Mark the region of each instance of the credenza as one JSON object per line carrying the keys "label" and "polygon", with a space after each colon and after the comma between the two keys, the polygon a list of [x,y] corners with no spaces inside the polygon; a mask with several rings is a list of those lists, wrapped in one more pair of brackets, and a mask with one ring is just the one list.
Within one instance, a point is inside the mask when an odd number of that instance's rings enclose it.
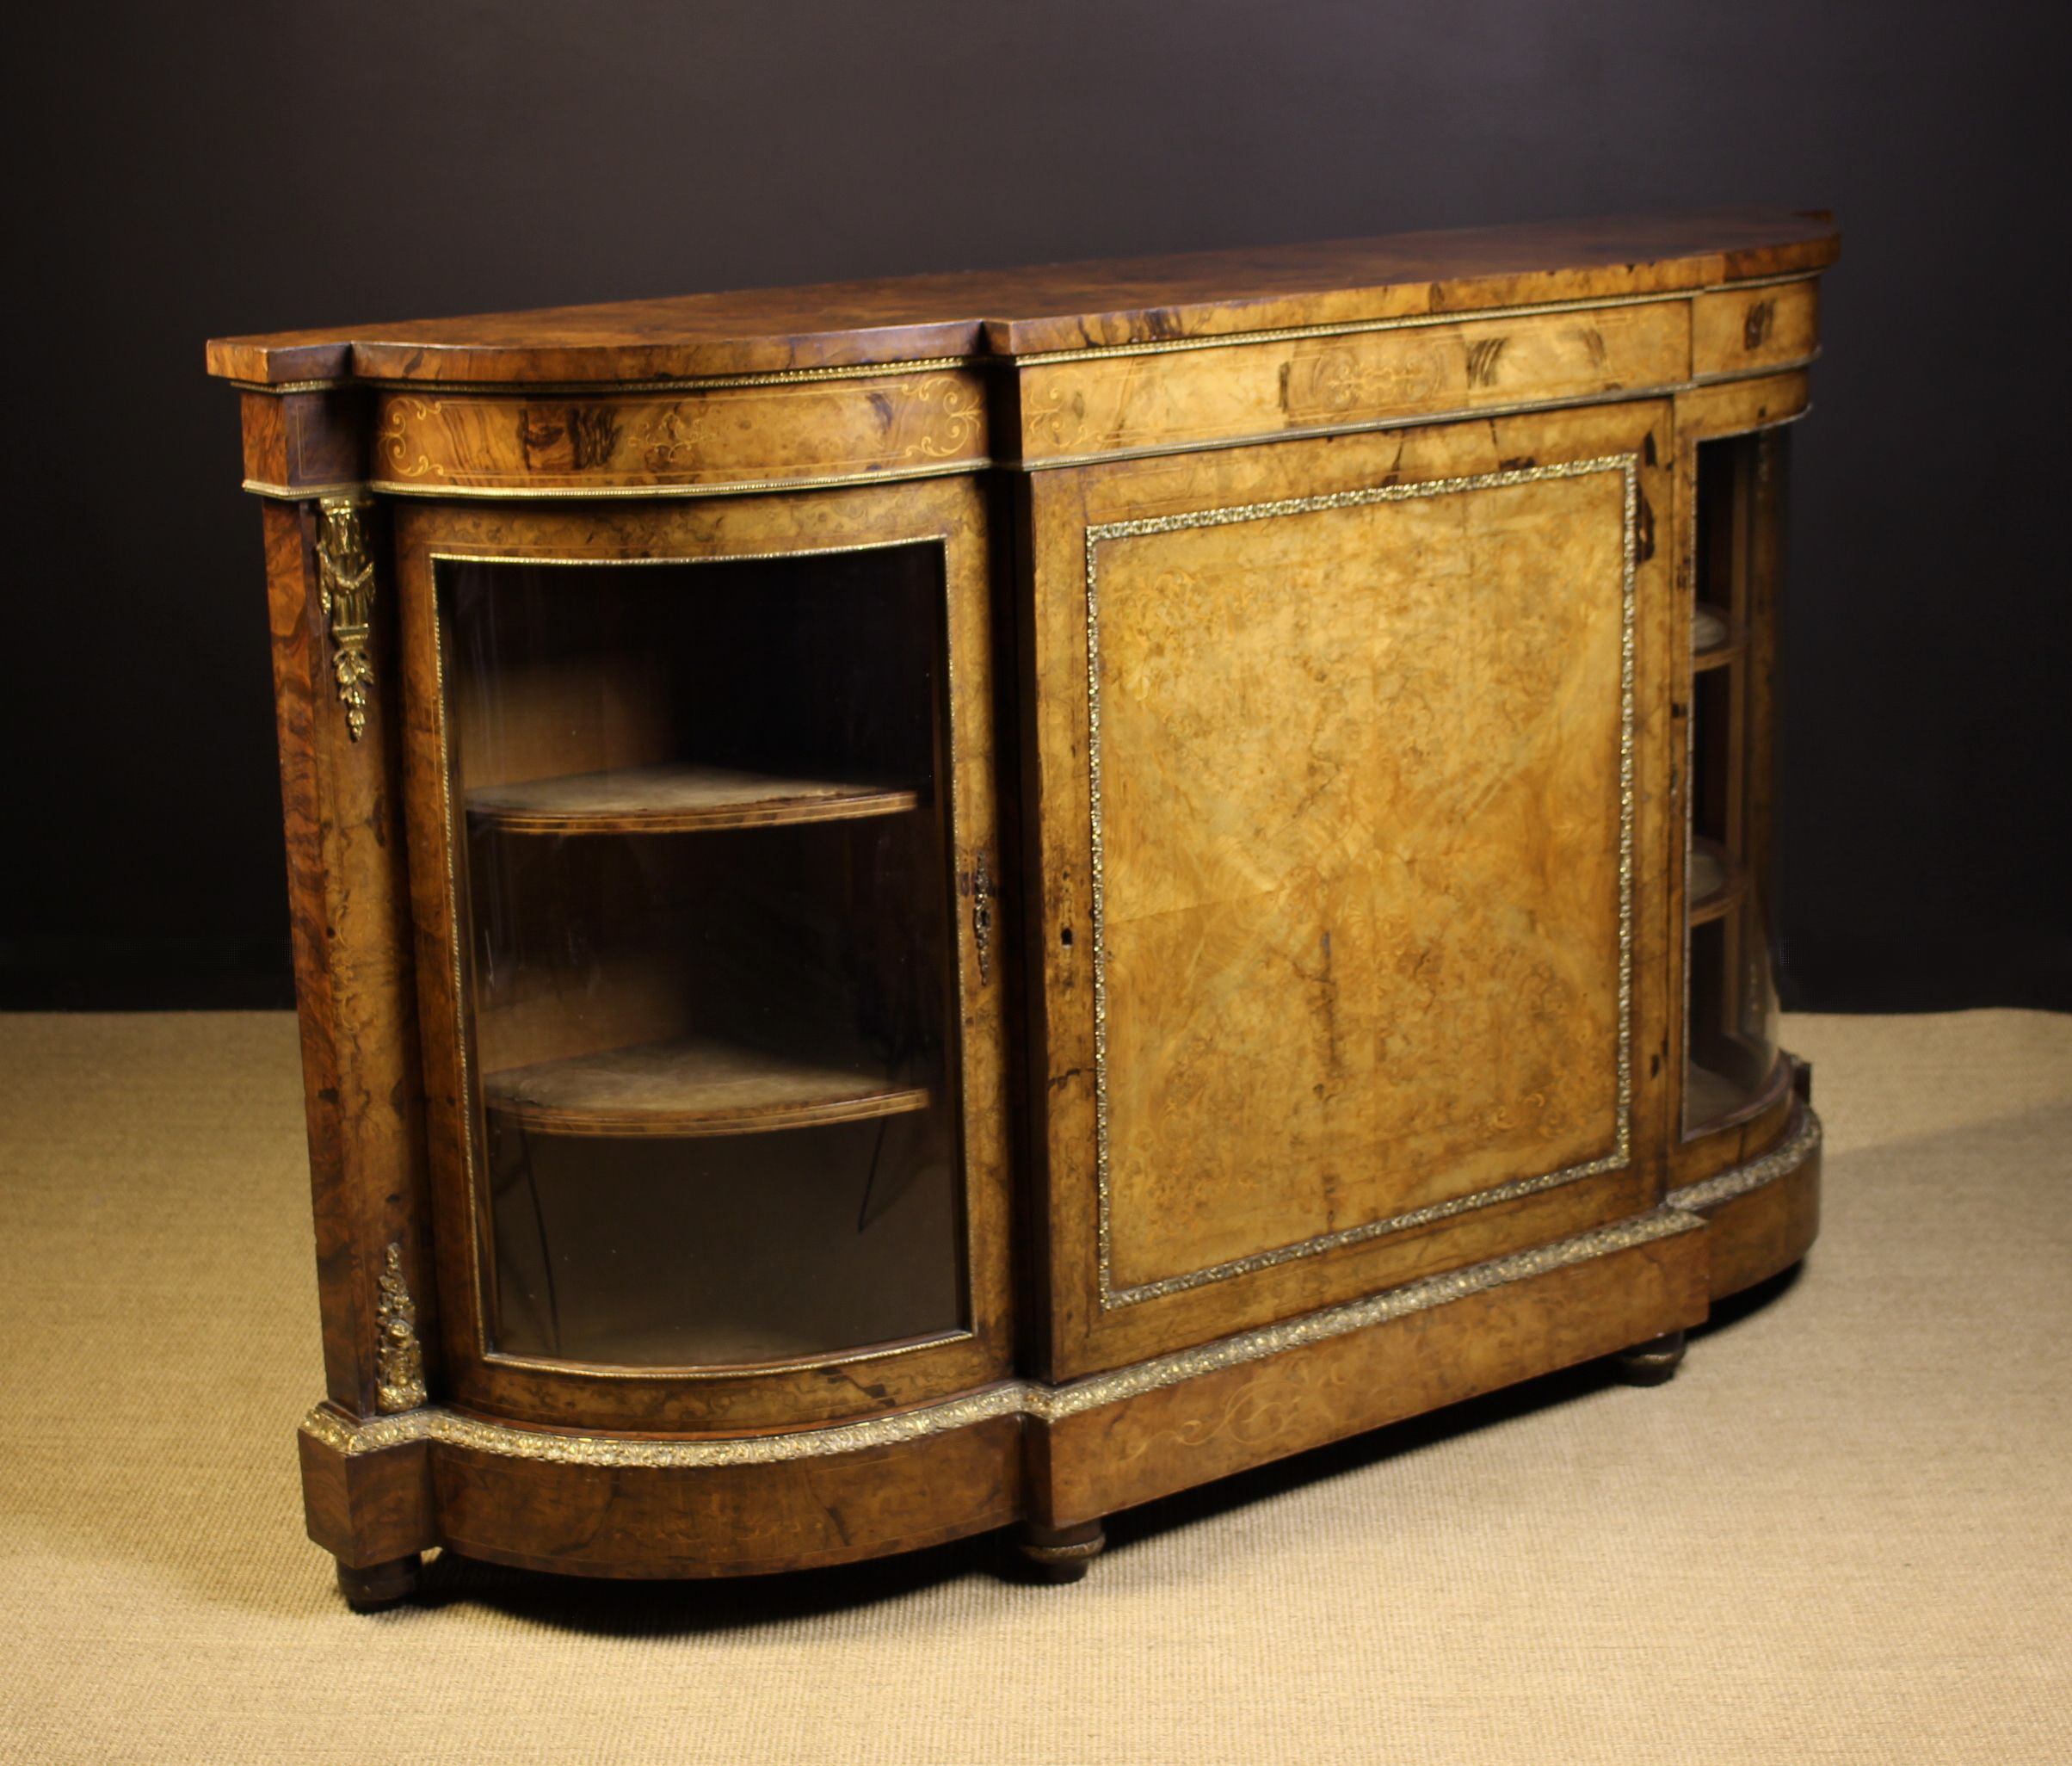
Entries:
{"label": "credenza", "polygon": [[210,344],[242,407],[244,482],[262,512],[324,1349],[324,1393],[299,1431],[308,1524],[359,1608],[407,1598],[426,1549],[594,1577],[703,1577],[835,1564],[1014,1525],[1038,1576],[1082,1575],[1116,1510],[1558,1368],[1601,1357],[1637,1383],[1668,1378],[1711,1303],[1797,1262],[1816,1230],[1820,1133],[1804,1068],[1776,1044],[1769,935],[1778,627],[1789,426],[1806,411],[1828,215],[1737,208],[285,333]]}

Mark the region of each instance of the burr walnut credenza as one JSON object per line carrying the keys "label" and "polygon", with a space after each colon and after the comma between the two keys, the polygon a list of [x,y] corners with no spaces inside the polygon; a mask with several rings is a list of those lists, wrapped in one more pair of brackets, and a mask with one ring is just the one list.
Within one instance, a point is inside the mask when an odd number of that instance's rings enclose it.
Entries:
{"label": "burr walnut credenza", "polygon": [[1563,1366],[1605,1356],[1636,1380],[1666,1378],[1710,1302],[1794,1263],[1816,1232],[1820,1135],[1803,1068],[1775,1044],[1766,917],[1786,426],[1806,411],[1820,275],[1838,249],[1826,213],[1742,209],[279,334],[213,343],[208,366],[240,392],[245,479],[263,516],[322,1310],[325,1392],[299,1434],[309,1527],[359,1607],[407,1596],[425,1549],[607,1578],[743,1574],[860,1559],[1015,1524],[1042,1575],[1082,1574],[1114,1510]]}

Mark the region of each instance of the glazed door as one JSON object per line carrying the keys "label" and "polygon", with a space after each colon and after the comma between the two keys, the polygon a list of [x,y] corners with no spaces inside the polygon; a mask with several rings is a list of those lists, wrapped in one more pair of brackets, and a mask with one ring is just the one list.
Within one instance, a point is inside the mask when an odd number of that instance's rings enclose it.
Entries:
{"label": "glazed door", "polygon": [[1779,1049],[1768,923],[1773,682],[1789,430],[1772,428],[1696,441],[1687,435],[1692,581],[1689,834],[1684,891],[1688,909],[1684,969],[1682,1132],[1688,1140],[1721,1133],[1779,1106],[1789,1087],[1791,1067]]}
{"label": "glazed door", "polygon": [[411,864],[436,1167],[438,1260],[449,1379],[462,1404],[511,1418],[607,1429],[736,1430],[847,1417],[978,1385],[1007,1369],[1002,1053],[987,894],[995,855],[984,533],[974,488],[947,481],[901,489],[602,509],[405,505],[397,520],[408,643]]}
{"label": "glazed door", "polygon": [[1033,477],[1036,849],[1045,1203],[1053,1244],[1050,1354],[1058,1376],[1135,1360],[1551,1241],[1650,1207],[1662,1189],[1670,762],[1669,573],[1652,540],[1670,498],[1668,408],[1642,404],[1111,465]]}

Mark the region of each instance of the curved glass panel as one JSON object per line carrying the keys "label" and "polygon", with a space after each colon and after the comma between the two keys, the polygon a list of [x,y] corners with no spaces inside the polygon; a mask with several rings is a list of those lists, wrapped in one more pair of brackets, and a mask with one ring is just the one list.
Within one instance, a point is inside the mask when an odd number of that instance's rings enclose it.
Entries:
{"label": "curved glass panel", "polygon": [[1687,855],[1686,1039],[1683,1129],[1687,1137],[1724,1126],[1761,1103],[1772,1090],[1779,1058],[1770,928],[1766,919],[1771,839],[1771,693],[1775,657],[1775,611],[1780,572],[1786,432],[1773,431],[1700,443],[1698,448],[1695,598],[1691,617],[1690,843]]}
{"label": "curved glass panel", "polygon": [[912,546],[818,557],[702,564],[589,565],[441,561],[438,582],[454,857],[489,1341],[506,1356],[644,1368],[725,1366],[817,1356],[958,1329],[963,1321],[955,1095],[941,559],[938,547]]}

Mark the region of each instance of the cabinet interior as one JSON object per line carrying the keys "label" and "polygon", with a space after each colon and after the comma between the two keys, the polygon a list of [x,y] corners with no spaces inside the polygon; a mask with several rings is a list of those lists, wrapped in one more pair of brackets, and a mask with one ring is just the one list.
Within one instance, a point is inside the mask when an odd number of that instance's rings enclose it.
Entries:
{"label": "cabinet interior", "polygon": [[1696,443],[1693,594],[1690,639],[1689,840],[1686,864],[1686,1059],[1682,1128],[1687,1137],[1711,1132],[1760,1107],[1772,1086],[1778,1060],[1770,926],[1767,921],[1769,784],[1758,694],[1767,694],[1780,558],[1785,433],[1770,431]]}
{"label": "cabinet interior", "polygon": [[484,1312],[499,1353],[550,1361],[689,1368],[781,1361],[958,1329],[962,1317],[956,1140],[944,584],[940,548],[908,546],[823,556],[695,563],[591,565],[446,561],[439,576],[453,855],[490,1269]]}

